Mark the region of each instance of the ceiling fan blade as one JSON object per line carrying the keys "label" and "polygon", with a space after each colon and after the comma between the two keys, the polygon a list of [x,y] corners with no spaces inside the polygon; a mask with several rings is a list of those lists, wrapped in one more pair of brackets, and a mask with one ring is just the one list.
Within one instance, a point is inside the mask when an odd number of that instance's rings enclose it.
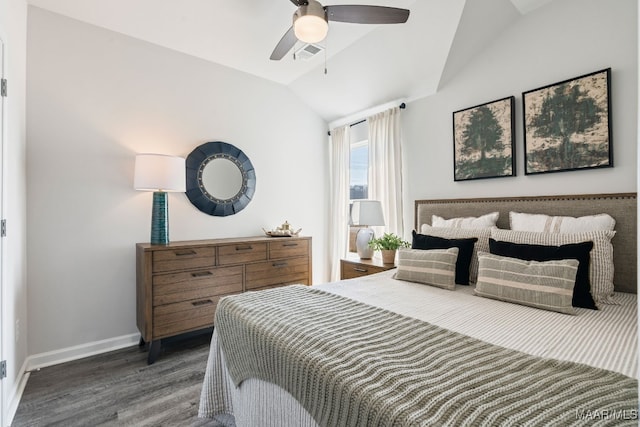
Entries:
{"label": "ceiling fan blade", "polygon": [[298,7],[303,5],[307,3],[307,1],[305,0],[290,0],[294,5]]}
{"label": "ceiling fan blade", "polygon": [[295,44],[297,40],[292,26],[284,35],[278,43],[275,48],[271,55],[270,60],[279,60],[283,58],[291,49]]}
{"label": "ceiling fan blade", "polygon": [[395,8],[391,7],[364,5],[335,5],[326,7],[328,21],[332,21],[363,24],[384,24],[403,23],[407,21],[410,11],[406,9]]}

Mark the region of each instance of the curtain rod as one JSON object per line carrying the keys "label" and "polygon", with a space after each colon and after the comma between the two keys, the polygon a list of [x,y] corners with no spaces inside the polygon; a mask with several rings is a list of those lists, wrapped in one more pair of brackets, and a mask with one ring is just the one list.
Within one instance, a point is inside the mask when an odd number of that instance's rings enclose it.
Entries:
{"label": "curtain rod", "polygon": [[[353,123],[349,124],[350,127],[360,124],[367,121],[366,117],[365,119],[360,120]],[[406,108],[406,104],[404,102],[399,105],[399,109],[404,109]],[[329,137],[331,134],[331,132],[329,131],[327,133]]]}

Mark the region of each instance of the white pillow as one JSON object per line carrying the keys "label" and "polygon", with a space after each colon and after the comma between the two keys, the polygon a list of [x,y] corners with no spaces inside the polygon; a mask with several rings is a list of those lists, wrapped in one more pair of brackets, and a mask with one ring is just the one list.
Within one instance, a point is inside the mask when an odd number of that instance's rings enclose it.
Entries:
{"label": "white pillow", "polygon": [[547,233],[492,229],[491,236],[494,240],[507,242],[553,246],[592,241],[594,245],[590,255],[589,277],[592,295],[596,304],[613,302],[612,297],[614,290],[613,278],[614,274],[613,253],[614,249],[611,240],[615,236],[615,231],[607,231],[599,230],[576,233]]}
{"label": "white pillow", "polygon": [[490,228],[495,227],[500,212],[494,212],[492,213],[486,214],[479,217],[464,217],[445,219],[436,215],[432,215],[432,221],[431,225],[435,227],[475,229],[480,228]]}
{"label": "white pillow", "polygon": [[599,230],[606,231],[613,231],[616,223],[614,218],[607,214],[602,214],[578,217],[562,216],[550,216],[542,214],[534,214],[512,212],[509,213],[510,223],[510,229],[517,231],[528,231],[552,233],[575,233]]}

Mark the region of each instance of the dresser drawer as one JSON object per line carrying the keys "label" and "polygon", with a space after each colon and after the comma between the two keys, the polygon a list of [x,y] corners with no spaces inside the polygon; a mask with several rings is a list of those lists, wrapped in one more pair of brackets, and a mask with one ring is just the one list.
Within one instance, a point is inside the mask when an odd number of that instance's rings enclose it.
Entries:
{"label": "dresser drawer", "polygon": [[309,249],[309,240],[297,239],[280,238],[271,242],[270,241],[269,252],[269,258],[272,259],[300,256],[307,256]]}
{"label": "dresser drawer", "polygon": [[229,267],[220,267],[184,272],[154,275],[153,280],[153,305],[155,306],[217,295],[221,295],[242,292],[243,288],[243,266],[231,266]]}
{"label": "dresser drawer", "polygon": [[306,257],[298,257],[289,259],[276,260],[248,265],[246,267],[246,290],[273,286],[291,284],[308,284],[309,266],[309,259]]}
{"label": "dresser drawer", "polygon": [[154,251],[153,256],[152,268],[154,273],[190,269],[211,267],[215,265],[215,246],[204,246],[202,247],[182,248]]}
{"label": "dresser drawer", "polygon": [[240,243],[236,244],[219,246],[218,251],[218,260],[220,265],[238,264],[242,263],[265,260],[267,259],[267,243],[257,243],[247,242],[245,243]]}
{"label": "dresser drawer", "polygon": [[213,326],[215,311],[220,296],[212,296],[212,297],[180,302],[180,303],[167,304],[154,308],[153,317],[153,333],[154,339],[175,335],[184,332],[192,330],[201,329]]}

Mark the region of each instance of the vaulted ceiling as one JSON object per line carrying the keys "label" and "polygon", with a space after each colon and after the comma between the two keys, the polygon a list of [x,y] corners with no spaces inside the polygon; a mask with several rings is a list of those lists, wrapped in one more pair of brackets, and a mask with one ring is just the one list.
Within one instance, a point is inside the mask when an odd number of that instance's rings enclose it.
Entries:
{"label": "vaulted ceiling", "polygon": [[395,99],[409,100],[435,93],[443,83],[443,79],[475,54],[479,46],[489,41],[519,17],[552,0],[326,0],[326,4],[369,4],[408,8],[412,12],[406,24],[390,25],[362,25],[331,22],[328,38],[323,42],[327,51],[307,60],[294,60],[291,53],[280,61],[271,61],[269,57],[276,44],[290,26],[295,6],[287,0],[30,0],[29,4],[85,22],[255,75],[287,86],[328,122]]}

